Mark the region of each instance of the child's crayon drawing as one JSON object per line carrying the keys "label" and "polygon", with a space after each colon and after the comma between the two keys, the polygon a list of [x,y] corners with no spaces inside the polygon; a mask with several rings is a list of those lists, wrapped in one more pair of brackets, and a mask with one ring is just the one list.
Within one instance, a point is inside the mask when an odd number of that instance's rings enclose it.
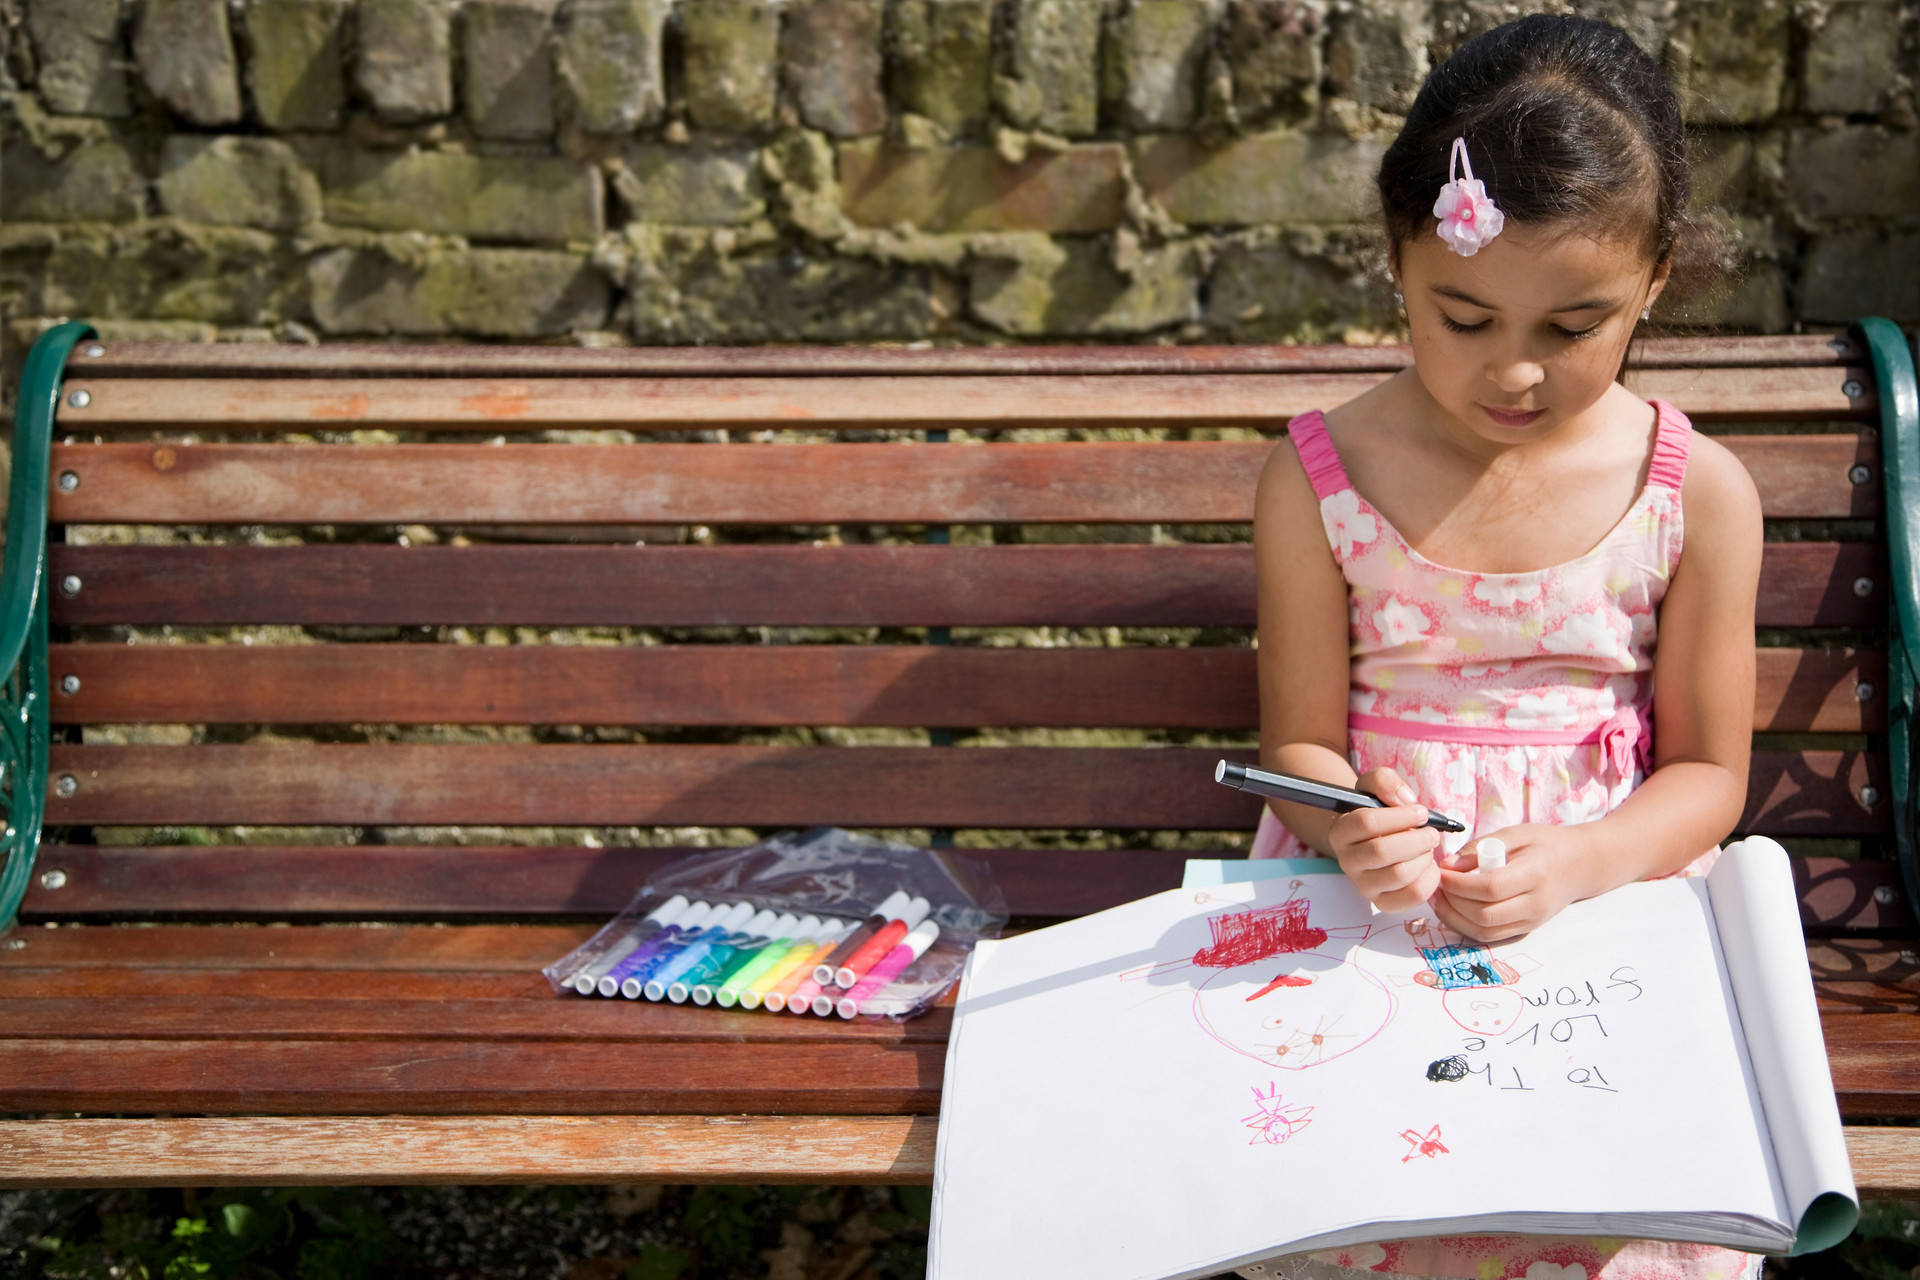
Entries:
{"label": "child's crayon drawing", "polygon": [[1253,1115],[1242,1117],[1240,1123],[1254,1132],[1249,1145],[1265,1144],[1276,1145],[1284,1143],[1311,1123],[1312,1106],[1287,1106],[1276,1083],[1270,1083],[1268,1092],[1264,1093],[1256,1086],[1253,1090],[1257,1108]]}
{"label": "child's crayon drawing", "polygon": [[1440,1126],[1436,1124],[1429,1128],[1424,1135],[1412,1128],[1402,1131],[1400,1136],[1409,1142],[1409,1149],[1401,1159],[1401,1163],[1408,1163],[1417,1157],[1436,1158],[1440,1155],[1449,1153],[1449,1149],[1440,1141],[1442,1135]]}

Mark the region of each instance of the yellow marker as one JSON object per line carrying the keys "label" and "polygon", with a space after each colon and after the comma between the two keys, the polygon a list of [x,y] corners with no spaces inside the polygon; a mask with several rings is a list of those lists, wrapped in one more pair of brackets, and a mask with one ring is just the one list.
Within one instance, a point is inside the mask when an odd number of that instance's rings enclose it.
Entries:
{"label": "yellow marker", "polygon": [[827,955],[851,925],[845,921],[832,921],[825,925],[816,942],[797,945],[739,995],[739,1007],[752,1010],[764,1003],[769,1010],[778,1012],[783,1009],[786,999],[812,971],[813,966]]}

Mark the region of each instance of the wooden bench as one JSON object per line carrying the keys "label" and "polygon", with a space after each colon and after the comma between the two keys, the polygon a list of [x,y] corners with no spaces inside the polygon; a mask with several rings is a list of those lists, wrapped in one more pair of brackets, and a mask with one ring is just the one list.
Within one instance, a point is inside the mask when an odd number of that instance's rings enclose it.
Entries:
{"label": "wooden bench", "polygon": [[[1020,925],[1081,914],[1176,884],[1186,854],[1245,846],[1255,805],[1207,780],[1222,744],[1248,760],[1255,729],[1249,522],[1256,470],[1290,414],[1343,401],[1406,362],[1405,349],[612,350],[128,345],[65,325],[36,347],[22,385],[9,526],[5,639],[20,658],[6,740],[13,846],[1,888],[26,895],[0,953],[0,1178],[5,1186],[445,1181],[928,1181],[949,1012],[875,1025],[553,996],[537,971],[593,930],[682,845],[816,823],[880,829],[975,849],[992,862]],[[1914,774],[1904,755],[1911,668],[1887,660],[1893,596],[1916,600],[1903,520],[1883,520],[1882,450],[1920,449],[1911,355],[1897,327],[1873,321],[1846,335],[1650,342],[1633,381],[1724,436],[1754,473],[1773,521],[1760,598],[1758,736],[1745,826],[1794,846],[1832,1063],[1863,1189],[1920,1192],[1917,926],[1891,857],[1909,828]]]}

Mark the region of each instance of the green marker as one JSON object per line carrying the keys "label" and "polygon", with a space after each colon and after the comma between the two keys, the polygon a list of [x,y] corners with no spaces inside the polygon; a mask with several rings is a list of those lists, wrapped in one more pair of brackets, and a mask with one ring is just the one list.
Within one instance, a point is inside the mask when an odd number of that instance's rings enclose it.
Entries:
{"label": "green marker", "polygon": [[787,936],[778,939],[752,958],[750,962],[730,975],[715,992],[715,1002],[723,1007],[734,1007],[751,986],[772,969],[788,958],[796,948],[810,948],[822,925],[820,917],[809,915],[802,918]]}
{"label": "green marker", "polygon": [[798,923],[798,916],[792,913],[783,913],[757,926],[749,924],[748,933],[760,935],[740,942],[733,950],[723,955],[718,953],[681,979],[694,1003],[703,1006],[712,1002],[716,992],[727,979],[750,963],[768,947],[785,939]]}

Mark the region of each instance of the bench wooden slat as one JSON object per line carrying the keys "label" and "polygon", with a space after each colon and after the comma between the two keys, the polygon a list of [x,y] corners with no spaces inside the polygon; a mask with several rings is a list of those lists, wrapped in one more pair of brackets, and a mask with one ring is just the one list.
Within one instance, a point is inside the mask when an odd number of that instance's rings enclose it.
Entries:
{"label": "bench wooden slat", "polygon": [[[58,589],[50,597],[54,626],[109,623],[357,625],[739,626],[744,625],[1011,626],[1251,626],[1255,623],[1252,548],[1236,545],[903,546],[497,547],[295,546],[50,546],[51,581],[78,580],[75,594]],[[1884,619],[1885,554],[1872,543],[1768,543],[1756,611],[1762,627],[1872,627]]]}
{"label": "bench wooden slat", "polygon": [[[347,343],[323,344],[104,342],[97,357],[83,343],[67,364],[72,376],[160,377],[374,375],[458,377],[699,376],[819,376],[990,373],[1073,373],[1111,375],[1193,372],[1277,372],[1340,369],[1386,372],[1405,367],[1411,359],[1405,344],[1367,347],[1340,345],[895,347],[639,347],[603,348]],[[1858,345],[1844,333],[1656,338],[1633,344],[1630,368],[1837,365],[1862,359]]]}
{"label": "bench wooden slat", "polygon": [[[592,427],[647,429],[804,427],[914,429],[1239,424],[1277,429],[1299,412],[1346,402],[1381,381],[1375,372],[1219,373],[1193,371],[1114,378],[1080,373],[832,377],[579,378],[267,378],[69,379],[56,426],[66,432],[324,430],[367,429],[493,432]],[[1669,400],[1699,423],[1793,420],[1874,420],[1879,408],[1871,371],[1856,367],[1647,368],[1634,380],[1640,394]],[[70,402],[81,391],[84,408]]]}
{"label": "bench wooden slat", "polygon": [[[263,1185],[372,1185],[521,1182],[543,1184],[626,1182],[729,1183],[931,1184],[938,1118],[929,1116],[601,1116],[293,1117],[222,1117],[0,1121],[0,1147],[9,1154],[0,1168],[0,1187],[19,1188]],[[1866,1196],[1908,1194],[1920,1180],[1920,1129],[1848,1125],[1845,1136],[1856,1186]]]}
{"label": "bench wooden slat", "polygon": [[473,924],[454,928],[417,924],[269,927],[222,925],[161,925],[122,929],[19,928],[7,940],[21,945],[0,949],[0,970],[127,968],[235,972],[253,970],[452,974],[516,972],[532,974],[589,938],[603,921],[592,924]]}
{"label": "bench wooden slat", "polygon": [[393,969],[150,968],[134,962],[121,965],[0,966],[0,1000],[232,997],[268,1000],[315,999],[323,989],[328,1001],[461,1001],[500,1000],[547,1001],[554,993],[537,969],[510,971],[415,972]]}
{"label": "bench wooden slat", "polygon": [[[476,445],[443,443],[355,449],[308,445],[216,444],[73,444],[54,447],[50,518],[57,523],[446,523],[575,524],[1072,523],[1247,522],[1253,518],[1254,483],[1272,442],[1003,444],[976,446],[874,444],[717,446],[658,443],[632,447],[558,444]],[[1765,510],[1774,518],[1864,518],[1877,514],[1879,486],[1850,479],[1855,466],[1877,475],[1877,446],[1866,433],[1840,435],[1722,437],[1755,477]]]}
{"label": "bench wooden slat", "polygon": [[[289,646],[56,644],[49,651],[53,682],[72,676],[79,686],[54,698],[55,723],[319,723],[1017,727],[1173,727],[1250,730],[1258,726],[1253,651],[1247,648],[1001,649],[936,646],[599,647],[382,644]],[[1778,732],[1871,732],[1884,728],[1886,682],[1883,651],[1757,649],[1755,729]]]}
{"label": "bench wooden slat", "polygon": [[[1250,760],[1252,752],[1194,748],[866,747],[839,749],[745,746],[482,744],[53,746],[48,824],[496,825],[789,825],[1253,829],[1258,802],[1209,781],[1216,759]],[[1860,834],[1879,830],[1886,792],[1883,758],[1842,751],[1754,752],[1748,809],[1739,829],[1770,834]],[[1869,784],[1880,791],[1871,809],[1858,798]],[[72,795],[61,795],[63,778],[73,778]]]}
{"label": "bench wooden slat", "polygon": [[540,993],[516,999],[341,999],[331,992],[284,998],[202,994],[10,999],[4,1039],[33,1038],[113,1040],[261,1040],[551,1041],[641,1045],[757,1042],[780,1047],[855,1043],[944,1045],[951,1027],[951,1009],[936,1009],[912,1020],[826,1018],[611,999],[554,996],[543,984]]}
{"label": "bench wooden slat", "polygon": [[650,1044],[553,1040],[514,1042],[414,1040],[141,1040],[13,1039],[0,1036],[0,1092],[11,1110],[230,1114],[457,1113],[850,1114],[936,1113],[945,1045],[884,1044],[855,1038],[836,1044],[782,1044],[776,1053],[752,1043]]}
{"label": "bench wooden slat", "polygon": [[[946,1048],[940,1044],[890,1044],[852,1039],[836,1044],[781,1044],[775,1053],[753,1043],[653,1043],[565,1040],[286,1039],[0,1039],[0,1094],[21,1111],[101,1111],[223,1114],[456,1113],[821,1114],[936,1113]],[[1903,1117],[1920,1114],[1920,1096],[1910,1092],[1909,1063],[1920,1038],[1914,1019],[1829,1013],[1822,1020],[1842,1115]]]}
{"label": "bench wooden slat", "polygon": [[[58,889],[36,881],[21,908],[25,920],[144,916],[283,919],[354,917],[614,915],[655,870],[689,849],[396,846],[85,846],[52,844],[43,848],[39,867],[60,872]],[[1179,885],[1187,853],[1173,850],[967,849],[964,854],[987,864],[1014,917],[1030,921],[1075,917],[1128,902]],[[1811,930],[1912,928],[1913,923],[1891,862],[1803,856],[1792,864],[1800,888],[1803,924]]]}

